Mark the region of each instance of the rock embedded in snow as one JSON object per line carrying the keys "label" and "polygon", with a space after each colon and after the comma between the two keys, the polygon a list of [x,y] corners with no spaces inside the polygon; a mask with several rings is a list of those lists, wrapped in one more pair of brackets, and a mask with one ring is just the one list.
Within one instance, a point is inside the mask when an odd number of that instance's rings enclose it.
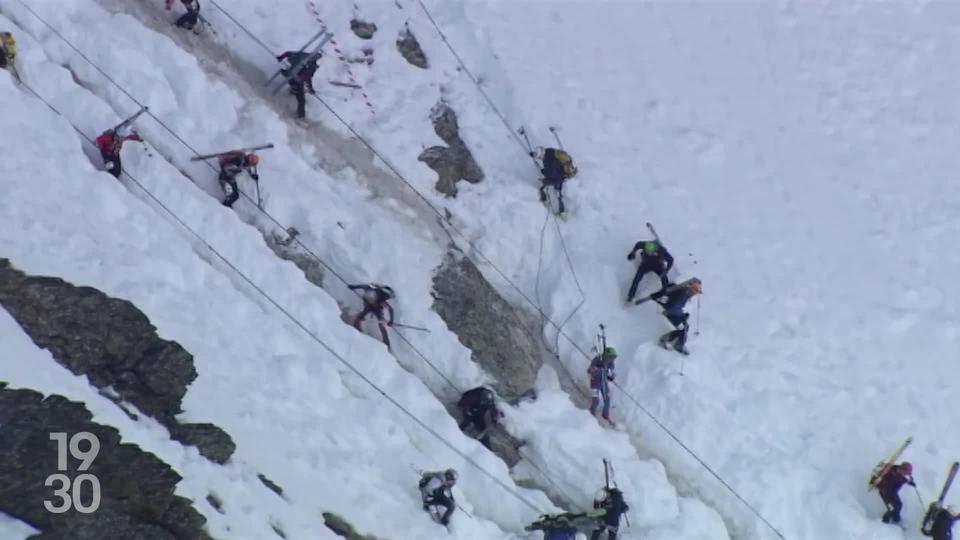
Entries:
{"label": "rock embedded in snow", "polygon": [[473,262],[456,251],[450,251],[435,274],[433,281],[433,308],[464,345],[472,351],[472,358],[497,380],[493,385],[499,395],[508,400],[522,396],[532,389],[543,360],[539,343],[535,337],[540,334],[533,321],[502,298],[496,290],[485,278]]}
{"label": "rock embedded in snow", "polygon": [[323,512],[322,514],[326,527],[338,535],[349,540],[377,540],[377,538],[372,536],[364,536],[357,533],[353,526],[348,522],[338,515],[331,512]]}
{"label": "rock embedded in snow", "polygon": [[[92,422],[92,414],[81,404],[57,395],[45,396],[33,390],[0,388],[0,487],[0,512],[14,516],[43,532],[34,538],[46,539],[97,540],[112,538],[203,540],[210,538],[203,528],[206,521],[188,500],[174,495],[174,490],[181,477],[153,454],[142,451],[138,446],[121,442],[117,429]],[[101,500],[98,508],[93,513],[81,513],[73,509],[61,513],[47,512],[43,501],[49,500],[59,505],[59,498],[51,496],[54,487],[44,487],[47,476],[56,471],[58,445],[48,437],[53,432],[77,433],[90,432],[100,443],[99,450],[86,472],[99,480]],[[65,474],[72,479],[77,478],[79,461],[70,459]],[[84,482],[83,503],[89,505],[92,501],[90,488]]]}
{"label": "rock embedded in snow", "polygon": [[427,69],[429,65],[427,58],[418,41],[408,26],[403,28],[398,36],[396,43],[397,49],[406,61],[412,65],[422,69]]}
{"label": "rock embedded in snow", "polygon": [[171,438],[187,445],[196,446],[201,455],[218,464],[225,464],[236,450],[236,445],[227,433],[211,423],[193,423],[191,424],[174,424],[169,426]]}
{"label": "rock embedded in snow", "polygon": [[425,163],[438,174],[438,180],[435,186],[437,190],[446,195],[452,197],[456,196],[458,190],[456,184],[460,180],[465,180],[472,183],[480,183],[484,178],[484,173],[475,160],[472,154],[460,136],[456,113],[444,102],[440,101],[431,112],[431,119],[436,133],[448,146],[433,146],[424,150],[417,159]]}
{"label": "rock embedded in snow", "polygon": [[352,19],[350,22],[350,28],[357,37],[367,40],[371,39],[377,30],[378,29],[376,24],[356,19]]}
{"label": "rock embedded in snow", "polygon": [[147,317],[129,301],[109,297],[95,288],[75,286],[59,278],[30,276],[14,268],[8,259],[0,259],[0,303],[39,347],[47,349],[58,362],[75,374],[87,376],[91,384],[99,388],[107,388],[169,428],[173,439],[197,445],[202,455],[218,463],[225,462],[236,447],[228,435],[213,424],[180,425],[174,417],[181,412],[181,401],[189,384],[197,377],[192,356],[177,343],[160,338]]}

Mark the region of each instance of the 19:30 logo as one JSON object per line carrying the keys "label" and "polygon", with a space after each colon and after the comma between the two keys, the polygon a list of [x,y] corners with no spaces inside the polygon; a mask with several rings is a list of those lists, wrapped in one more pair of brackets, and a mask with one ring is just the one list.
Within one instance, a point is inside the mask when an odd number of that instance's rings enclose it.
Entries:
{"label": "19:30 logo", "polygon": [[[78,432],[68,439],[67,432],[55,432],[49,434],[49,439],[57,442],[57,470],[62,472],[51,474],[46,478],[45,486],[55,487],[53,495],[60,500],[44,500],[44,506],[49,512],[60,514],[75,508],[77,512],[87,514],[95,512],[99,507],[101,499],[101,490],[98,478],[90,473],[79,474],[72,479],[64,473],[68,472],[68,449],[71,456],[80,461],[77,472],[87,471],[99,453],[100,445],[98,438],[90,432]],[[86,442],[87,450],[80,449],[82,442]],[[80,496],[86,491],[90,493],[90,498]],[[85,504],[84,499],[88,499],[90,504]]]}

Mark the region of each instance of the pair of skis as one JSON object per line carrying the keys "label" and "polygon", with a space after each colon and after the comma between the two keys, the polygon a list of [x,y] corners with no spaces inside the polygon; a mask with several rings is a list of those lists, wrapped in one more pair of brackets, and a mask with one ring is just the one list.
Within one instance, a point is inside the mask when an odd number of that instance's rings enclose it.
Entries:
{"label": "pair of skis", "polygon": [[[285,83],[293,82],[305,65],[321,56],[321,52],[326,43],[334,37],[325,27],[318,32],[298,50],[298,55],[308,50],[308,56],[303,58],[284,73],[284,69],[279,70],[267,80],[266,85],[274,95],[279,92]],[[274,82],[279,76],[283,76],[284,80],[278,84]]]}
{"label": "pair of skis", "polygon": [[929,505],[921,525],[921,532],[925,535],[932,536],[932,528],[938,514],[942,511],[946,511],[942,505],[960,466],[959,462],[953,462],[949,470],[937,500]]}
{"label": "pair of skis", "polygon": [[[245,153],[261,150],[274,148],[274,143],[268,143],[264,144],[221,152],[195,156],[191,158],[191,161],[203,161],[219,157],[228,154],[236,152],[241,152]],[[257,206],[262,209],[262,200],[259,182],[255,181],[257,201]]]}
{"label": "pair of skis", "polygon": [[126,119],[122,121],[113,127],[109,130],[115,133],[119,131],[123,130],[130,126],[133,122],[143,114],[149,111],[149,107],[143,105],[138,111]]}
{"label": "pair of skis", "polygon": [[875,489],[884,476],[885,476],[894,465],[895,461],[899,459],[902,454],[912,442],[912,436],[906,439],[891,455],[888,459],[882,462],[875,467],[872,472],[868,484],[868,491]]}

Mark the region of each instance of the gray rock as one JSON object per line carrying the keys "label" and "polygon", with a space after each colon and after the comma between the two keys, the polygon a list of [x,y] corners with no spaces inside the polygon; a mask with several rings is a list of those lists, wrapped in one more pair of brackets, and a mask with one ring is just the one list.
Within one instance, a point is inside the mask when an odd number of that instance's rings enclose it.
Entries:
{"label": "gray rock", "polygon": [[278,257],[292,262],[301,270],[308,281],[319,287],[323,286],[324,269],[318,260],[303,250],[294,239],[298,237],[300,233],[294,227],[284,235],[275,233],[266,237],[267,244]]}
{"label": "gray rock", "polygon": [[322,514],[326,526],[336,534],[348,540],[378,540],[376,536],[367,536],[359,534],[350,523],[338,515],[331,512],[323,512]]}
{"label": "gray rock", "polygon": [[438,174],[436,189],[447,196],[454,197],[457,193],[457,181],[464,180],[473,183],[480,183],[484,178],[484,174],[459,134],[459,129],[456,113],[442,100],[431,110],[431,119],[436,133],[448,146],[433,146],[426,149],[418,156],[418,160],[423,162]]}
{"label": "gray rock", "polygon": [[[42,531],[33,537],[48,540],[111,540],[115,539],[174,540],[206,540],[211,537],[203,530],[205,518],[194,509],[190,501],[173,495],[180,476],[155,456],[134,445],[120,442],[120,435],[114,428],[93,423],[91,413],[82,405],[57,395],[44,396],[31,390],[2,388],[0,392],[0,491],[0,513],[8,514]],[[74,508],[59,514],[46,511],[43,500],[60,501],[52,494],[55,486],[45,486],[46,477],[58,472],[57,444],[48,437],[53,432],[77,433],[90,432],[100,443],[99,451],[86,473],[95,476],[99,480],[101,499],[98,509],[91,513],[80,513]],[[80,473],[77,469],[79,462],[71,458],[64,474],[73,479]],[[91,504],[89,486],[80,492],[84,504]]]}
{"label": "gray rock", "polygon": [[[182,411],[181,402],[189,384],[197,377],[192,356],[177,343],[160,338],[147,317],[128,301],[110,297],[91,287],[78,287],[58,278],[29,276],[13,267],[8,259],[0,259],[0,306],[4,307],[38,346],[48,350],[57,362],[77,375],[86,375],[93,385],[101,389],[111,389],[117,396],[115,400],[126,401],[164,425],[173,433],[180,427],[174,416]],[[214,443],[215,447],[199,449],[203,455],[222,458],[228,446],[231,453],[235,447],[224,432],[214,436],[211,429],[206,428],[206,436],[193,438],[197,444]]]}
{"label": "gray rock", "polygon": [[429,66],[427,58],[418,41],[410,29],[405,26],[398,36],[396,43],[396,47],[400,53],[408,63],[422,69],[427,69]]}
{"label": "gray rock", "polygon": [[350,22],[350,27],[356,36],[362,39],[368,40],[372,38],[378,28],[376,24],[356,19],[352,19]]}
{"label": "gray rock", "polygon": [[283,491],[282,487],[281,487],[270,479],[261,473],[258,473],[258,479],[269,489],[275,493],[282,498],[284,498]]}
{"label": "gray rock", "polygon": [[461,343],[472,351],[472,359],[497,380],[492,386],[502,398],[509,400],[527,394],[532,390],[544,357],[541,343],[537,337],[540,331],[536,322],[504,300],[470,260],[455,250],[451,250],[435,273],[433,281],[433,308],[458,337]]}
{"label": "gray rock", "polygon": [[195,446],[199,449],[201,455],[214,462],[220,464],[226,463],[237,447],[230,436],[216,425],[209,423],[193,423],[191,424],[175,424],[170,426],[171,438],[185,444]]}

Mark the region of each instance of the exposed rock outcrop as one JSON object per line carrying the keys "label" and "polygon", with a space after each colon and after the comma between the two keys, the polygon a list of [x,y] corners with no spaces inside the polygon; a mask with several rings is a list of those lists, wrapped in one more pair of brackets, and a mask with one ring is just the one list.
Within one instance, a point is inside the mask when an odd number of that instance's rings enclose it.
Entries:
{"label": "exposed rock outcrop", "polygon": [[30,276],[14,268],[8,259],[0,259],[0,303],[39,347],[49,350],[55,360],[75,374],[86,375],[92,384],[135,406],[167,427],[174,439],[197,446],[201,454],[219,463],[225,462],[236,448],[228,434],[211,424],[180,424],[174,417],[182,411],[181,402],[188,385],[197,377],[192,356],[177,343],[159,337],[149,319],[129,301],[112,298],[91,287],[78,287],[58,278]]}
{"label": "exposed rock outcrop", "polygon": [[396,47],[400,53],[408,63],[422,69],[427,69],[429,66],[427,58],[418,41],[408,26],[405,26],[398,36],[396,43]]}
{"label": "exposed rock outcrop", "polygon": [[336,514],[329,512],[323,512],[322,516],[327,527],[336,534],[348,540],[378,540],[377,537],[361,535],[355,531],[352,525]]}
{"label": "exposed rock outcrop", "polygon": [[[181,477],[154,455],[143,451],[136,445],[121,443],[119,433],[113,428],[93,423],[91,413],[82,405],[57,395],[46,396],[31,390],[0,388],[0,471],[0,512],[14,516],[42,532],[32,538],[47,540],[95,540],[118,539],[159,540],[206,540],[211,537],[203,530],[205,519],[188,500],[174,495],[174,490]],[[48,500],[60,507],[61,499],[53,494],[62,483],[45,484],[48,475],[58,472],[58,445],[48,435],[62,431],[70,436],[80,432],[93,433],[101,446],[88,469],[82,472],[96,477],[100,485],[100,505],[94,512],[80,513],[74,507],[63,513],[49,512],[43,503]],[[85,481],[80,492],[82,504],[89,506],[93,503],[92,487]],[[76,479],[80,461],[69,459],[66,477]]]}
{"label": "exposed rock outcrop", "polygon": [[431,110],[431,119],[436,133],[448,146],[433,146],[426,149],[418,156],[418,160],[423,162],[438,174],[438,180],[435,186],[438,191],[452,197],[456,196],[458,190],[456,185],[458,181],[463,180],[473,183],[480,183],[484,178],[484,174],[459,134],[459,128],[456,113],[442,100]]}
{"label": "exposed rock outcrop", "polygon": [[378,28],[377,25],[371,22],[362,21],[355,18],[350,21],[350,28],[356,36],[362,39],[368,40],[372,38]]}
{"label": "exposed rock outcrop", "polygon": [[540,332],[539,325],[526,314],[506,302],[485,278],[471,260],[455,250],[451,250],[435,273],[433,281],[433,308],[457,336],[463,345],[472,351],[472,358],[497,380],[493,386],[499,396],[509,400],[528,394],[532,390],[544,357],[541,343],[537,338]]}

